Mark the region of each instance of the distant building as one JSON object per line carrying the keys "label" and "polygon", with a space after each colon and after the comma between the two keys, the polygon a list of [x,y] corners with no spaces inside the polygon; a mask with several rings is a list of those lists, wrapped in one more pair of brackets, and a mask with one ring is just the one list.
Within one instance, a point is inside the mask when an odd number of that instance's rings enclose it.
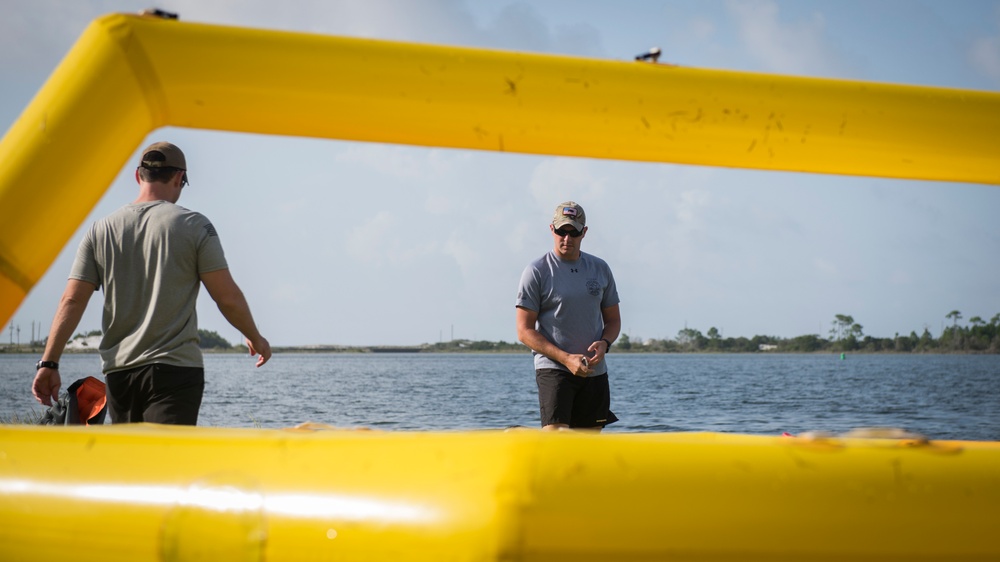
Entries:
{"label": "distant building", "polygon": [[772,351],[777,350],[778,346],[777,345],[769,344],[759,344],[758,348],[760,352],[761,351]]}
{"label": "distant building", "polygon": [[102,335],[95,335],[93,336],[76,337],[70,340],[66,345],[66,349],[73,350],[87,350],[98,351]]}

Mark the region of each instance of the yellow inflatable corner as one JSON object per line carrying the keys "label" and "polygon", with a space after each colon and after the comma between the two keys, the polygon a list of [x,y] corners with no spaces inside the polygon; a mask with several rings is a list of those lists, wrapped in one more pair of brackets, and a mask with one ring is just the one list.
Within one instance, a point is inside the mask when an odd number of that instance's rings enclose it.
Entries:
{"label": "yellow inflatable corner", "polygon": [[38,281],[136,148],[151,131],[166,126],[484,150],[792,171],[1000,184],[1000,94],[995,93],[705,70],[628,61],[613,61],[401,43],[194,24],[148,16],[113,14],[95,20],[0,143],[0,319],[9,319],[32,286]]}

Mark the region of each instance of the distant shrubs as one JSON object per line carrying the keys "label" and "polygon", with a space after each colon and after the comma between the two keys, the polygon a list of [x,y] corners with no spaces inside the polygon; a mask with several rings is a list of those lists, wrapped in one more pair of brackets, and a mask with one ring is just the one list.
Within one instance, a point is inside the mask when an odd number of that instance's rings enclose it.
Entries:
{"label": "distant shrubs", "polygon": [[232,344],[225,339],[215,331],[209,331],[198,329],[199,339],[199,347],[203,349],[215,349],[228,350],[232,348]]}

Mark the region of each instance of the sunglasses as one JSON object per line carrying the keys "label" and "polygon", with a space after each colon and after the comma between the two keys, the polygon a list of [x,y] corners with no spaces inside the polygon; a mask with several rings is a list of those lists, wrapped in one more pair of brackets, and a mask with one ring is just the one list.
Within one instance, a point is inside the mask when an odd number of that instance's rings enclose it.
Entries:
{"label": "sunglasses", "polygon": [[555,234],[560,237],[570,236],[572,238],[577,238],[583,235],[583,232],[567,227],[562,227],[559,229],[553,230]]}

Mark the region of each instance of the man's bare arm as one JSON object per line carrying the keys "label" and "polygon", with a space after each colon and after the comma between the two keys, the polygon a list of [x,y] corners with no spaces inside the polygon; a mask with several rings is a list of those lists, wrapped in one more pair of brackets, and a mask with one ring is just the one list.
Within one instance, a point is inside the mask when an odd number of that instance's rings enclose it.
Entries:
{"label": "man's bare arm", "polygon": [[223,269],[201,274],[201,280],[209,294],[216,303],[220,311],[229,323],[241,332],[246,340],[251,356],[258,355],[256,366],[260,367],[271,358],[271,349],[269,343],[260,333],[255,323],[248,304],[244,295],[236,283],[228,269]]}
{"label": "man's bare arm", "polygon": [[[70,338],[77,327],[85,311],[91,297],[97,288],[94,284],[82,280],[70,279],[67,283],[52,324],[42,360],[58,362]],[[46,406],[51,406],[54,400],[58,400],[58,396],[61,385],[61,377],[58,370],[44,367],[37,370],[33,381],[32,392],[37,401]]]}

